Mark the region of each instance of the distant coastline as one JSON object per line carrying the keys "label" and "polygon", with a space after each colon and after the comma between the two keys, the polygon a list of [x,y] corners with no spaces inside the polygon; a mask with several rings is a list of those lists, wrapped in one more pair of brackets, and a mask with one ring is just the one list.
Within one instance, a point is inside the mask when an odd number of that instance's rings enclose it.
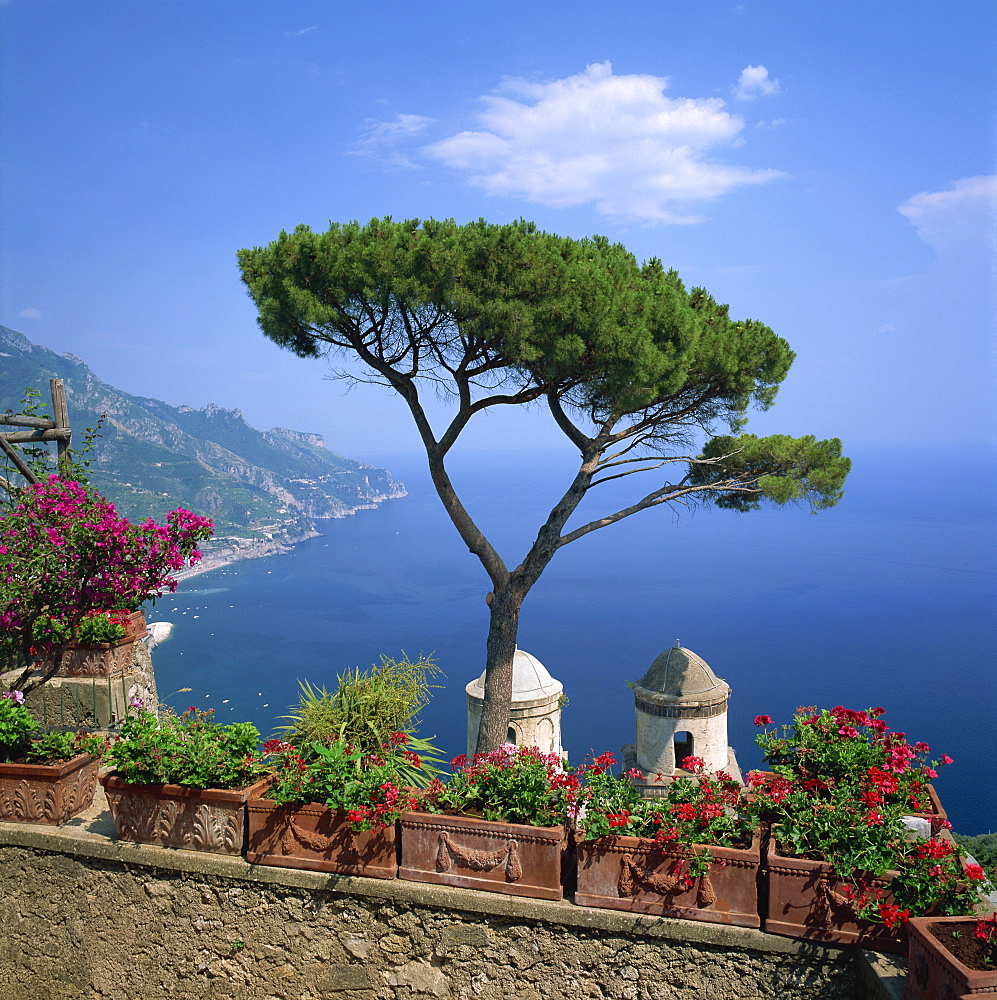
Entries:
{"label": "distant coastline", "polygon": [[[195,565],[176,572],[175,579],[182,581],[247,560],[289,553],[296,544],[312,538],[321,537],[321,533],[313,528],[302,532],[281,534],[277,537],[268,539],[252,539],[235,536],[229,536],[209,542],[207,550],[202,553],[202,558]],[[407,492],[402,486],[397,492],[372,498],[370,503],[360,505],[335,516],[340,517],[350,516],[361,510],[376,509],[380,502],[407,497]]]}
{"label": "distant coastline", "polygon": [[318,531],[312,530],[296,535],[275,539],[259,540],[230,538],[226,540],[227,544],[214,547],[205,552],[197,563],[176,573],[175,578],[180,582],[233,564],[237,562],[290,552],[295,544],[320,535]]}

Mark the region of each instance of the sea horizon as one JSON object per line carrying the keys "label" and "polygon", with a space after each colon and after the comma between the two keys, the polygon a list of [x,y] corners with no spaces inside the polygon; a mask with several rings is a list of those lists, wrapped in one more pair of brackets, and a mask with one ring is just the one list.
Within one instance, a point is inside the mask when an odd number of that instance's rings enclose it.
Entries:
{"label": "sea horizon", "polygon": [[[627,688],[675,640],[702,656],[732,687],[728,735],[743,771],[761,765],[751,720],[760,713],[788,723],[797,705],[886,707],[888,724],[956,759],[935,783],[958,831],[973,834],[997,829],[995,792],[982,790],[978,776],[997,765],[992,735],[994,625],[993,496],[987,462],[954,451],[927,469],[919,453],[887,449],[857,453],[843,502],[812,517],[806,508],[768,509],[742,514],[720,510],[646,511],[560,550],[523,605],[519,642],[565,686],[564,743],[572,763],[633,741],[633,696]],[[446,676],[423,714],[420,730],[451,756],[465,751],[465,685],[483,671],[489,581],[444,514],[424,468],[424,456],[393,456],[388,468],[410,494],[345,518],[318,522],[320,536],[297,544],[290,553],[237,563],[185,581],[150,610],[150,621],[173,621],[174,634],[153,653],[161,695],[173,706],[215,707],[219,721],[253,721],[266,737],[296,699],[299,679],[332,688],[337,673],[389,656],[435,654]],[[453,464],[454,482],[483,529],[509,563],[517,562],[571,473],[570,456],[541,452],[461,455]],[[943,481],[943,462],[959,468],[962,490],[930,496],[927,484]],[[383,455],[363,459],[381,466]]]}

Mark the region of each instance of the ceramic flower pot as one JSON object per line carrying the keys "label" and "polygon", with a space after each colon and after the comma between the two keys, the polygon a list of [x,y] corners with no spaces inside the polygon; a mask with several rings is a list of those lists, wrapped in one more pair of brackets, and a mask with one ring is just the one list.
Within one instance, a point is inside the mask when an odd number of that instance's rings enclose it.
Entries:
{"label": "ceramic flower pot", "polygon": [[347,813],[318,803],[300,804],[282,804],[260,797],[258,792],[248,803],[248,841],[246,859],[253,864],[389,879],[395,878],[397,873],[396,829],[394,824],[379,830],[355,832],[347,819]]}
{"label": "ceramic flower pot", "polygon": [[757,834],[751,845],[743,849],[698,845],[693,848],[699,856],[708,851],[711,858],[707,872],[688,885],[689,866],[684,854],[655,844],[653,840],[626,836],[606,836],[593,841],[579,841],[577,847],[578,881],[574,901],[582,905],[756,928],[761,926],[758,901],[758,883],[761,865],[759,840]]}
{"label": "ceramic flower pot", "polygon": [[470,817],[414,812],[400,818],[401,858],[398,874],[401,879],[490,891],[525,897],[558,900],[563,898],[562,867],[567,877],[570,858],[564,826],[547,828],[487,821]]}
{"label": "ceramic flower pot", "polygon": [[240,790],[201,789],[169,784],[151,785],[129,784],[113,773],[101,776],[118,839],[220,854],[241,855],[246,846],[246,802],[251,794],[259,794],[266,786],[264,781]]}
{"label": "ceramic flower pot", "polygon": [[97,785],[98,759],[83,754],[65,763],[52,765],[32,764],[0,763],[0,820],[24,823],[59,825],[91,805]]}
{"label": "ceramic flower pot", "polygon": [[909,944],[908,971],[902,1000],[959,1000],[964,997],[991,996],[997,994],[997,968],[986,971],[972,969],[957,958],[936,935],[936,932],[955,927],[966,941],[972,941],[976,922],[976,917],[947,916],[943,917],[914,917],[907,923]]}
{"label": "ceramic flower pot", "polygon": [[[880,923],[859,919],[843,891],[844,886],[828,863],[802,858],[785,857],[778,853],[774,834],[765,858],[767,893],[767,908],[762,925],[765,932],[831,944],[851,944],[874,950],[903,953],[906,945],[905,924],[898,924],[891,929]],[[897,873],[888,871],[881,877],[869,880],[874,888],[885,890]],[[892,894],[884,894],[883,902],[892,902]]]}

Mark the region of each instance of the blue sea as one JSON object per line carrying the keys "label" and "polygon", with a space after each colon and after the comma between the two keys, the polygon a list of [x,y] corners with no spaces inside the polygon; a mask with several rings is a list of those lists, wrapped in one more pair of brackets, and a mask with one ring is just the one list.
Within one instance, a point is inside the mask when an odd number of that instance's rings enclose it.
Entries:
{"label": "blue sea", "polygon": [[[732,687],[729,736],[743,770],[760,765],[752,719],[760,713],[788,722],[796,706],[886,707],[888,724],[956,759],[935,782],[957,830],[969,834],[997,831],[997,741],[995,737],[995,494],[992,467],[969,448],[945,454],[894,450],[855,452],[845,498],[836,508],[812,516],[807,508],[766,509],[744,514],[703,508],[647,511],[587,536],[560,551],[524,603],[519,642],[563,682],[569,701],[563,716],[564,744],[573,762],[633,740],[634,710],[628,683],[640,677],[658,654],[677,640],[703,657]],[[452,755],[465,750],[465,685],[483,670],[489,581],[444,514],[419,458],[374,456],[406,485],[409,495],[350,517],[319,522],[321,537],[301,543],[290,554],[243,562],[193,578],[156,604],[149,618],[174,622],[174,634],[153,653],[161,695],[175,707],[215,707],[219,721],[252,721],[268,736],[297,697],[299,679],[334,687],[337,672],[391,655],[433,653],[445,674],[422,718],[421,733]],[[465,456],[453,462],[452,477],[469,510],[511,566],[521,561],[534,532],[573,473],[570,455],[502,452]],[[586,508],[588,519],[633,496],[633,477]]]}

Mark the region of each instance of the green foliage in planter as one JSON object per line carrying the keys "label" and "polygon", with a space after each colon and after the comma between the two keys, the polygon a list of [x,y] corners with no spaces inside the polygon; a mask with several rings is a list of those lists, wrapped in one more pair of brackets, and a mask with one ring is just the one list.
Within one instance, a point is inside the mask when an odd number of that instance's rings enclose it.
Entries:
{"label": "green foliage in planter", "polygon": [[21,758],[40,727],[39,723],[32,717],[23,703],[24,697],[20,692],[14,691],[0,696],[0,761],[6,762],[16,760]]}
{"label": "green foliage in planter", "polygon": [[338,738],[325,742],[315,742],[300,751],[289,743],[274,738],[263,745],[273,775],[267,798],[280,803],[300,804],[316,802],[347,813],[348,820],[356,831],[384,828],[413,807],[414,799],[400,788],[400,765],[406,752],[404,734],[396,734],[403,739],[379,748],[379,754],[367,754]]}
{"label": "green foliage in planter", "polygon": [[974,927],[974,940],[978,942],[976,946],[980,960],[975,967],[979,971],[992,971],[997,970],[997,914],[991,914],[987,917],[978,919]]}
{"label": "green foliage in planter", "polygon": [[467,815],[489,821],[547,827],[563,825],[577,806],[578,777],[564,770],[561,758],[555,754],[544,754],[536,747],[521,747],[505,744],[497,750],[484,754],[476,754],[472,763],[463,754],[453,759],[454,772],[446,785],[434,780],[419,807],[428,812]]}
{"label": "green foliage in planter", "polygon": [[689,848],[699,843],[738,848],[748,846],[758,823],[747,820],[741,785],[726,771],[713,774],[705,771],[701,758],[687,757],[682,763],[683,768],[694,772],[696,777],[678,776],[661,789],[662,795],[651,798],[644,797],[631,780],[644,777],[636,768],[617,778],[609,769],[616,763],[611,754],[606,753],[596,758],[584,768],[581,796],[585,808],[578,819],[578,826],[587,841],[608,835],[622,835],[653,839],[659,844],[669,847]]}
{"label": "green foliage in planter", "polygon": [[192,706],[179,716],[166,710],[161,718],[148,711],[140,709],[126,719],[122,726],[120,739],[111,746],[106,756],[118,775],[131,784],[174,784],[199,788],[236,789],[245,787],[260,777],[262,770],[258,757],[260,734],[251,723],[220,724],[213,721],[214,710],[201,711]]}
{"label": "green foliage in planter", "polygon": [[30,763],[48,764],[69,760],[85,752],[93,757],[100,758],[105,754],[110,742],[106,736],[96,733],[76,732],[76,733],[52,731],[34,740],[28,746],[24,755],[25,762]]}
{"label": "green foliage in planter", "polygon": [[74,637],[71,629],[58,619],[51,617],[38,618],[33,627],[33,637],[39,641],[56,644],[72,640],[82,645],[96,645],[104,643],[116,643],[127,635],[129,612],[125,610],[119,611],[93,611],[79,620]]}
{"label": "green foliage in planter", "polygon": [[15,691],[0,695],[0,762],[21,761],[34,764],[50,764],[72,759],[83,752],[99,758],[106,750],[108,741],[101,735],[82,732],[71,733],[55,731],[39,735],[40,725],[30,714],[24,704],[24,695],[20,692]]}
{"label": "green foliage in planter", "polygon": [[299,702],[285,718],[290,724],[281,728],[290,743],[308,760],[313,754],[314,745],[329,745],[340,740],[361,755],[380,754],[385,746],[398,746],[398,734],[404,734],[406,755],[398,760],[398,781],[423,788],[439,773],[445,758],[428,740],[414,736],[420,710],[428,703],[432,678],[441,672],[431,656],[421,656],[413,662],[403,652],[400,661],[382,655],[379,663],[366,670],[352,668],[337,676],[337,688],[332,692],[302,680]]}
{"label": "green foliage in planter", "polygon": [[926,841],[903,842],[896,851],[899,874],[890,884],[897,909],[910,915],[956,916],[974,913],[980,903],[981,895],[993,891],[993,886],[982,865],[968,863],[958,845],[946,839],[932,838]]}
{"label": "green foliage in planter", "polygon": [[[970,914],[990,885],[983,867],[967,863],[957,845],[942,836],[909,842],[903,816],[930,810],[926,787],[940,765],[953,763],[946,755],[929,762],[930,747],[921,741],[910,745],[903,733],[891,732],[883,720],[884,708],[857,711],[838,706],[830,710],[798,708],[792,724],[756,737],[774,773],[749,772],[747,779],[755,813],[776,823],[772,830],[781,853],[828,863],[845,885],[843,890],[860,917],[893,926],[913,916]],[[888,877],[892,903],[873,880]],[[755,724],[765,728],[773,723],[768,715],[756,717]]]}

